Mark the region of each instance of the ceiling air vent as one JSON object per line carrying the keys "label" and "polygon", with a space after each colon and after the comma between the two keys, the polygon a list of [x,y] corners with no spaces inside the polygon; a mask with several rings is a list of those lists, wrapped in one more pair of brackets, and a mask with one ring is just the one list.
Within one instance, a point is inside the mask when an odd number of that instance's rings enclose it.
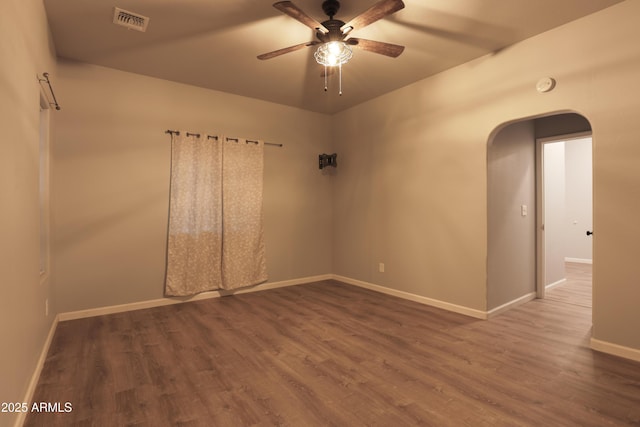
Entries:
{"label": "ceiling air vent", "polygon": [[144,16],[115,7],[113,21],[114,24],[126,27],[127,28],[143,32],[145,32],[147,28],[149,22],[149,18]]}

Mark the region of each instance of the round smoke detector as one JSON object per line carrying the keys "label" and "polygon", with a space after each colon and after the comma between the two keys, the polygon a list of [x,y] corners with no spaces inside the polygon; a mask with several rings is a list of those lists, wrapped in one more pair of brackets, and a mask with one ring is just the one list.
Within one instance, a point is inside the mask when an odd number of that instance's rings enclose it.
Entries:
{"label": "round smoke detector", "polygon": [[554,88],[556,83],[554,79],[550,77],[544,77],[539,80],[536,85],[536,90],[540,93],[545,93],[550,91]]}

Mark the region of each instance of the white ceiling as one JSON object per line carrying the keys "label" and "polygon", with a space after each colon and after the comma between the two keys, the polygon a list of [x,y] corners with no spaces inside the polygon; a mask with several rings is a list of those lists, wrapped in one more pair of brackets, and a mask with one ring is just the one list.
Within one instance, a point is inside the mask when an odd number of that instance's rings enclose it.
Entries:
{"label": "white ceiling", "polygon": [[[272,0],[44,0],[58,56],[164,79],[289,105],[317,112],[334,113],[488,53],[496,52],[514,43],[617,3],[622,0],[404,0],[406,7],[393,15],[352,33],[351,36],[404,45],[406,50],[396,59],[356,49],[351,61],[343,67],[343,96],[338,96],[336,74],[329,79],[329,91],[325,93],[321,67],[313,58],[313,48],[307,48],[265,61],[257,60],[256,55],[315,39],[313,30],[272,8]],[[150,17],[149,29],[144,33],[115,26],[112,22],[114,6]],[[335,18],[346,22],[375,4],[377,0],[341,0],[342,6]],[[297,6],[321,23],[327,18],[321,10],[322,0],[293,0]]]}

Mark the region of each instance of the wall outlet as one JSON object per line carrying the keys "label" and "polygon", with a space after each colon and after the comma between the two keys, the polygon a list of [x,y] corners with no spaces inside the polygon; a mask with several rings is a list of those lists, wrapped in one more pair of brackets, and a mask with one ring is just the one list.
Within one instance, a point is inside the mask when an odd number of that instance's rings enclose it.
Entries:
{"label": "wall outlet", "polygon": [[384,263],[379,263],[379,272],[384,273],[385,271],[385,267]]}

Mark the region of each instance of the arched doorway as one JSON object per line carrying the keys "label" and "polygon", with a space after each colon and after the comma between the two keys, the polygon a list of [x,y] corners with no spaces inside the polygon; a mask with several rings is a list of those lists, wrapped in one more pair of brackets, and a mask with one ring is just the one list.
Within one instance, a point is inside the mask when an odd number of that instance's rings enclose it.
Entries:
{"label": "arched doorway", "polygon": [[[524,119],[504,124],[494,131],[488,145],[487,157],[488,173],[488,202],[487,310],[489,317],[537,297],[544,297],[546,284],[546,271],[545,260],[549,247],[544,229],[544,180],[539,168],[542,151],[539,147],[544,142],[564,139],[568,141],[576,135],[584,136],[591,135],[591,126],[585,117],[575,113],[561,113]],[[562,237],[554,236],[557,245],[564,245]],[[553,247],[554,254],[563,253],[563,247]]]}

